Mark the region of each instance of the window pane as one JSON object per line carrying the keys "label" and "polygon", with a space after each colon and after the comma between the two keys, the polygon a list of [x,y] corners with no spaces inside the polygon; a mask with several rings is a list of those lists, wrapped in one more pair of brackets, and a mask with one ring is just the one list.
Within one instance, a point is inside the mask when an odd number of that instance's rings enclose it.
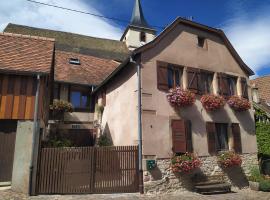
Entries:
{"label": "window pane", "polygon": [[227,128],[227,124],[216,124],[217,136],[217,150],[228,150],[228,137]]}
{"label": "window pane", "polygon": [[170,68],[168,68],[168,86],[169,88],[173,88],[173,70]]}
{"label": "window pane", "polygon": [[81,98],[81,107],[85,108],[90,106],[90,97],[86,95],[83,95]]}
{"label": "window pane", "polygon": [[80,104],[81,97],[81,93],[77,91],[72,91],[70,95],[71,102],[74,108],[75,107],[76,108],[81,107]]}
{"label": "window pane", "polygon": [[179,70],[175,70],[175,82],[176,86],[180,86],[180,71]]}
{"label": "window pane", "polygon": [[236,80],[233,78],[228,78],[229,88],[230,95],[229,93],[230,96],[235,95],[236,85]]}

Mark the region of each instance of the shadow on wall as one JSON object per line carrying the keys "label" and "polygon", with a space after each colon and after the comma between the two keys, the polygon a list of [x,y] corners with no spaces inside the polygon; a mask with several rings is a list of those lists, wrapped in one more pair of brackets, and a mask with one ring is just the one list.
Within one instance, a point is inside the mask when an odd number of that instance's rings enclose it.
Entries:
{"label": "shadow on wall", "polygon": [[210,112],[205,111],[203,112],[207,112],[208,116],[210,117],[213,122],[222,123],[231,123],[231,117],[230,117],[225,109],[226,108],[222,108],[216,111]]}
{"label": "shadow on wall", "polygon": [[105,142],[111,145],[108,146],[114,146],[114,143],[111,133],[108,123],[106,123],[105,126],[102,131],[102,137],[103,135],[105,139],[106,138],[108,141]]}
{"label": "shadow on wall", "polygon": [[229,169],[225,169],[223,170],[224,172],[228,177],[232,185],[239,188],[240,189],[241,189],[245,188],[249,186],[248,180],[242,168],[240,167],[233,167]]}
{"label": "shadow on wall", "polygon": [[[241,127],[249,134],[251,135],[255,135],[255,123],[254,118],[251,113],[250,111],[244,111],[240,112],[234,111],[234,113],[236,117],[242,125]],[[251,123],[252,122],[254,123]]]}

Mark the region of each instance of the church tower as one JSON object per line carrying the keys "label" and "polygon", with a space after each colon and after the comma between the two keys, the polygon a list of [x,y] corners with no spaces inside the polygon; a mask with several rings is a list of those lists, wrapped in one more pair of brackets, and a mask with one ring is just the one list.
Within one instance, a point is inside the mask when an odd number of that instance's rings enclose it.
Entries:
{"label": "church tower", "polygon": [[121,36],[121,41],[125,42],[127,46],[130,50],[133,50],[151,41],[155,38],[156,33],[155,29],[151,28],[146,21],[144,17],[142,9],[140,0],[135,0],[132,17],[129,25],[126,29],[122,37]]}

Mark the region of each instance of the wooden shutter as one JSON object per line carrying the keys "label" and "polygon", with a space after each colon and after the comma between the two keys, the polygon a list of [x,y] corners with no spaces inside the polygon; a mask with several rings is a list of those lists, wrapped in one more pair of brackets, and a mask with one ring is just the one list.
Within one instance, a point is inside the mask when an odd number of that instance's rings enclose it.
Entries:
{"label": "wooden shutter", "polygon": [[106,91],[104,91],[106,90],[102,91],[102,105],[105,106],[106,106]]}
{"label": "wooden shutter", "polygon": [[186,120],[185,122],[186,134],[187,148],[187,152],[193,152],[192,137],[192,128],[191,124],[192,125],[190,120]]}
{"label": "wooden shutter", "polygon": [[211,122],[207,122],[206,125],[207,136],[208,142],[208,151],[210,155],[215,154],[216,154],[217,151],[216,146],[216,128],[215,123]]}
{"label": "wooden shutter", "polygon": [[199,69],[189,68],[187,69],[188,83],[188,89],[193,92],[197,94],[201,93],[200,92],[200,71]]}
{"label": "wooden shutter", "polygon": [[236,153],[242,153],[241,135],[240,128],[239,124],[237,123],[232,123],[232,130],[234,145],[234,149]]}
{"label": "wooden shutter", "polygon": [[249,99],[248,96],[248,87],[247,83],[246,78],[241,78],[241,82],[242,92],[242,97],[248,99]]}
{"label": "wooden shutter", "polygon": [[168,83],[168,71],[167,64],[162,62],[158,62],[157,65],[157,88],[162,91],[167,91],[169,90]]}
{"label": "wooden shutter", "polygon": [[186,128],[186,124],[185,120],[173,120],[171,125],[172,127],[172,132],[173,152],[176,153],[183,153],[187,152],[187,145]]}
{"label": "wooden shutter", "polygon": [[230,92],[228,81],[227,79],[228,79],[227,75],[223,73],[219,73],[218,76],[219,93],[219,94],[225,96],[229,96]]}

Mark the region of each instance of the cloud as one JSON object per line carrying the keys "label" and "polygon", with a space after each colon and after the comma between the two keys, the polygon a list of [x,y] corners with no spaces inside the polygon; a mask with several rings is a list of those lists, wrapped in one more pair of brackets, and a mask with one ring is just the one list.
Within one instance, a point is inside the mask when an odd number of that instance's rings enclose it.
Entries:
{"label": "cloud", "polygon": [[[0,31],[2,31],[8,23],[13,23],[37,27],[63,31],[77,33],[97,37],[113,39],[117,39],[117,40],[121,37],[122,31],[117,25],[103,19],[92,16],[68,11],[46,6],[36,4],[29,2],[25,0],[8,0],[6,1],[0,1]],[[101,14],[94,8],[80,0],[41,0],[41,2],[46,3],[53,4],[64,7],[80,10],[97,14]]]}
{"label": "cloud", "polygon": [[223,27],[228,37],[233,45],[236,49],[239,54],[246,63],[249,66],[256,72],[261,69],[266,67],[270,65],[270,38],[269,34],[270,30],[270,15],[269,8],[267,9],[265,8],[255,13],[249,14],[246,13],[242,10],[241,14],[236,15],[234,18],[228,20]]}

